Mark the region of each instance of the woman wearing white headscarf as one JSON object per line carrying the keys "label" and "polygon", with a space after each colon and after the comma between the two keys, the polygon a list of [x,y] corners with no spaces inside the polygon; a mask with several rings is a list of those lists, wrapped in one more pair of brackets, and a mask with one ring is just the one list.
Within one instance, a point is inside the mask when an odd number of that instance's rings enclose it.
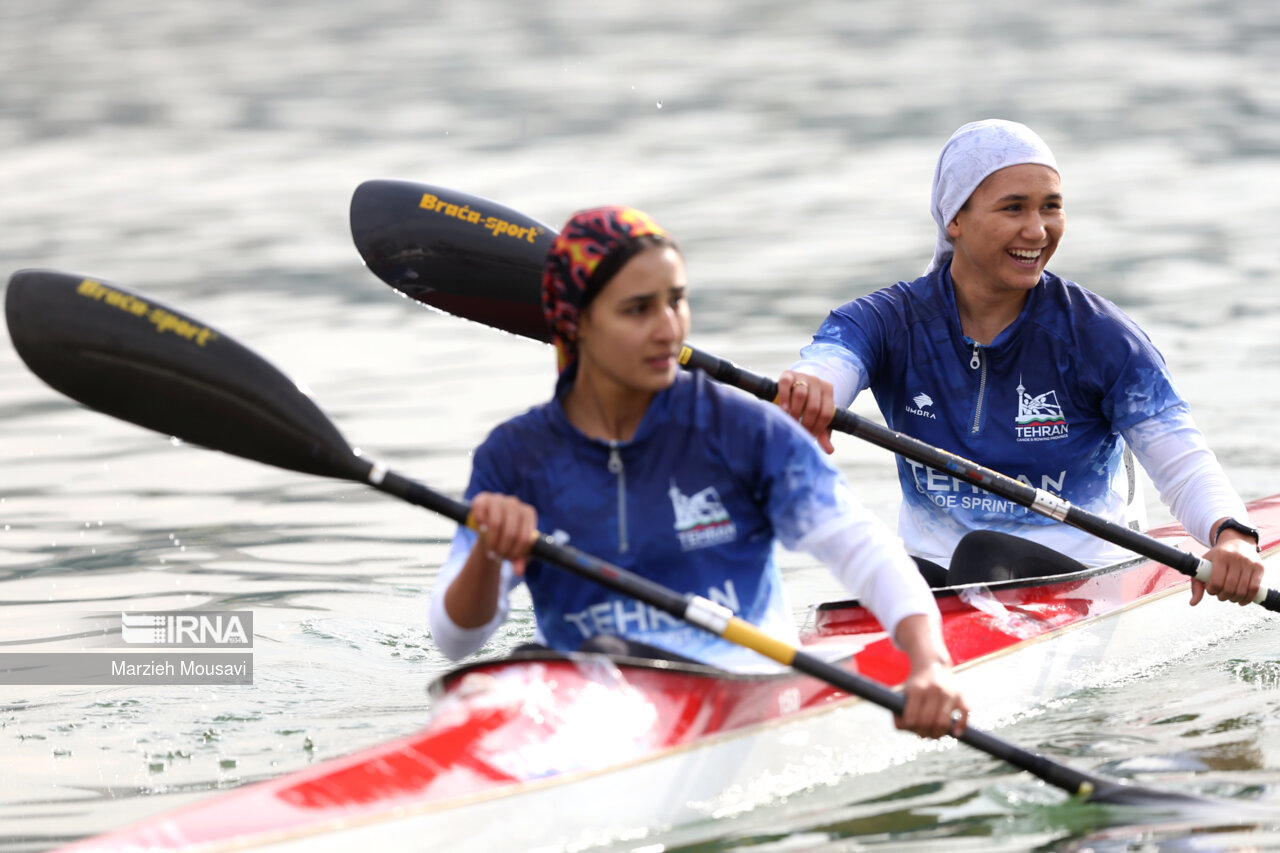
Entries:
{"label": "woman wearing white headscarf", "polygon": [[[1185,530],[1207,545],[1214,571],[1207,586],[1193,581],[1192,604],[1209,594],[1245,604],[1257,594],[1263,571],[1247,513],[1169,378],[1163,358],[1138,326],[1109,301],[1044,269],[1065,233],[1063,198],[1057,160],[1041,138],[1021,123],[992,119],[965,124],[944,145],[935,170],[931,209],[938,231],[932,260],[924,275],[854,300],[832,311],[791,369],[780,375],[779,401],[831,452],[829,421],[835,405],[846,406],[869,387],[889,427],[1058,495],[1089,512],[1123,524],[1128,487],[1123,459],[1128,444]],[[903,496],[898,532],[933,585],[1059,573],[1108,564],[1130,556],[1117,546],[901,457],[897,463]]]}

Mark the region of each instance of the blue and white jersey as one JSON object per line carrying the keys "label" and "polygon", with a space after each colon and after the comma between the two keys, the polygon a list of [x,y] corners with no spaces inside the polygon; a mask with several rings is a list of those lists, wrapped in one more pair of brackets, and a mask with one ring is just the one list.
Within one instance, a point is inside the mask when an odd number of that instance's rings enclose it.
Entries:
{"label": "blue and white jersey", "polygon": [[[811,437],[780,410],[719,385],[697,372],[679,374],[673,386],[656,395],[631,442],[609,442],[588,438],[570,423],[557,399],[497,426],[475,453],[467,499],[482,491],[514,495],[537,509],[540,529],[575,547],[682,593],[694,593],[720,603],[770,634],[795,642],[797,633],[774,556],[775,540],[798,549],[865,513]],[[730,669],[760,669],[764,658],[556,566],[530,560],[524,578],[532,596],[539,640],[555,650],[572,651],[587,637],[601,633],[620,635]],[[447,584],[475,542],[474,532],[460,527],[438,585]],[[493,624],[482,629],[490,633],[506,615],[505,599]],[[506,570],[507,590],[520,582]],[[882,528],[884,538],[893,545],[892,534]]]}
{"label": "blue and white jersey", "polygon": [[[889,427],[1052,493],[1089,512],[1123,523],[1129,483],[1123,468],[1124,432],[1142,422],[1189,423],[1189,410],[1170,380],[1163,358],[1142,330],[1112,303],[1074,283],[1047,272],[1029,294],[1020,316],[988,346],[980,346],[962,332],[948,265],[912,282],[903,282],[852,301],[831,312],[794,368],[835,380],[837,405],[848,405],[860,391],[869,386]],[[1031,538],[1089,565],[1101,565],[1127,556],[1122,549],[946,474],[899,457],[897,463],[903,498],[898,529],[909,551],[945,566],[961,536],[970,531],[984,528]]]}

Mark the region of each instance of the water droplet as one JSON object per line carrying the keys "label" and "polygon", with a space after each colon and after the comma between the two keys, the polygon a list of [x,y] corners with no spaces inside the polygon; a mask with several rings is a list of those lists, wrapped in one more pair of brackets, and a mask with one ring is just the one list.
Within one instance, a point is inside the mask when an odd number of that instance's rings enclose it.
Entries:
{"label": "water droplet", "polygon": [[184,443],[181,438],[174,436],[170,436],[170,444],[173,446],[180,446]]}
{"label": "water droplet", "polygon": [[663,108],[663,102],[660,100],[656,102],[656,108],[660,110]]}

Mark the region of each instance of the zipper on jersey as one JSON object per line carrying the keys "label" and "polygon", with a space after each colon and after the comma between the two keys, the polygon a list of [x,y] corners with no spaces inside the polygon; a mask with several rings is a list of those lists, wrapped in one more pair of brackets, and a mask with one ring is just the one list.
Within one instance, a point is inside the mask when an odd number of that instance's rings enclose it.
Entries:
{"label": "zipper on jersey", "polygon": [[980,345],[974,340],[970,364],[970,368],[974,370],[980,370],[978,391],[973,422],[971,428],[971,434],[975,435],[979,433],[984,402],[987,379],[987,367]]}
{"label": "zipper on jersey", "polygon": [[608,462],[608,471],[617,476],[617,505],[619,537],[619,553],[626,553],[628,549],[628,539],[626,509],[626,479],[624,466],[616,441],[610,441],[610,454]]}

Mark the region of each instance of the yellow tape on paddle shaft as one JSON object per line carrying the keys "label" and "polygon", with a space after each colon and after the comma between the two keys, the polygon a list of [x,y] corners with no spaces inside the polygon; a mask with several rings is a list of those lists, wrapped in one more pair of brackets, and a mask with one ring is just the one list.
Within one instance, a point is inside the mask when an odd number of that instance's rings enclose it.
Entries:
{"label": "yellow tape on paddle shaft", "polygon": [[796,648],[762,631],[752,624],[736,617],[730,620],[721,635],[725,639],[736,644],[756,651],[782,664],[790,666],[793,662],[797,653]]}

